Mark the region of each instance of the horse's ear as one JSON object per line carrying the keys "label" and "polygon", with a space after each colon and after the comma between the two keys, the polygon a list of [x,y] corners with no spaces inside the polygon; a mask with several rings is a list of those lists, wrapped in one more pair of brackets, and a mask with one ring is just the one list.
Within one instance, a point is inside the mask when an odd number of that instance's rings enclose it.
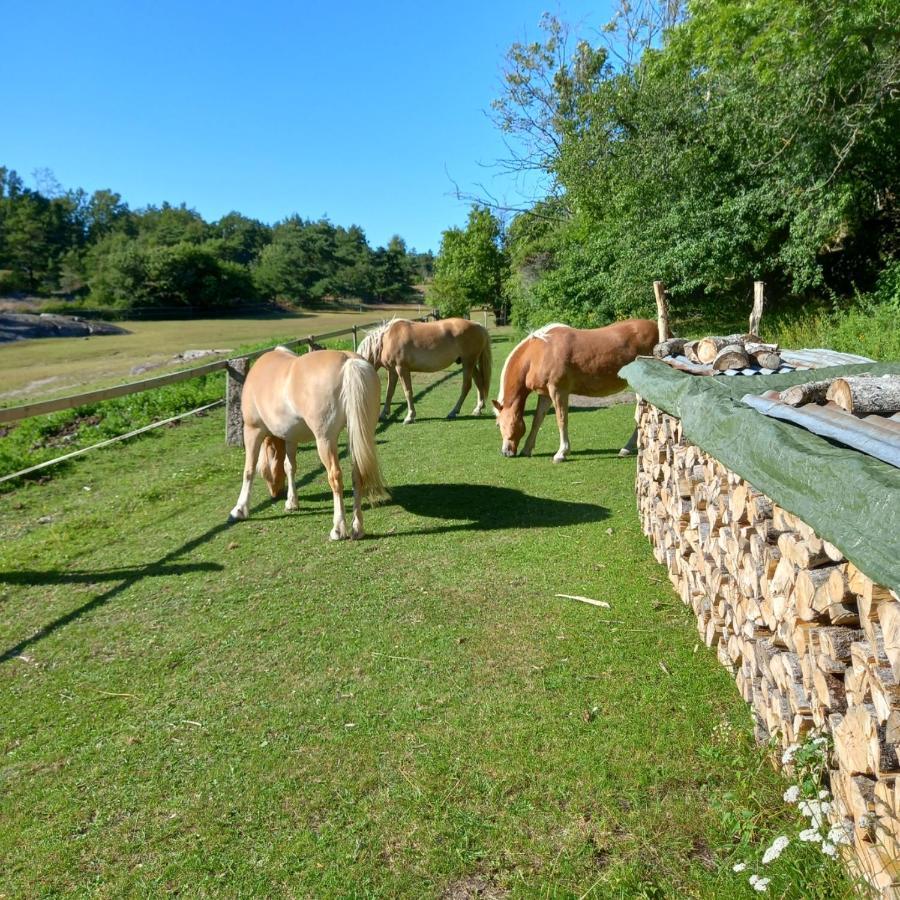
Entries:
{"label": "horse's ear", "polygon": [[492,404],[496,412],[499,413],[503,410],[503,404],[495,400],[491,400]]}

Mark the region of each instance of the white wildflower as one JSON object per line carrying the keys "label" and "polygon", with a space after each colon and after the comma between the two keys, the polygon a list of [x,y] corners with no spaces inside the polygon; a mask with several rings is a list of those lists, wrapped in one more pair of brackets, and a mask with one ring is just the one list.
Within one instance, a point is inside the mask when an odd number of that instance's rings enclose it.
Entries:
{"label": "white wildflower", "polygon": [[767,891],[770,880],[769,878],[763,878],[754,875],[750,877],[749,882],[753,887],[755,891],[762,893]]}
{"label": "white wildflower", "polygon": [[765,852],[762,859],[762,864],[766,865],[778,858],[789,843],[788,837],[784,836],[778,836],[773,842],[769,848]]}
{"label": "white wildflower", "polygon": [[790,803],[795,803],[798,801],[800,793],[800,789],[798,785],[792,785],[784,792],[783,797],[784,801]]}
{"label": "white wildflower", "polygon": [[831,802],[820,800],[803,800],[798,805],[800,812],[809,818],[812,826],[818,829],[822,828],[825,823],[825,816],[831,808]]}
{"label": "white wildflower", "polygon": [[755,886],[755,885],[759,879],[759,875],[754,874],[749,877],[749,883],[751,886]]}
{"label": "white wildflower", "polygon": [[732,868],[733,872],[737,873],[741,872],[745,870],[747,865],[744,861],[733,865]]}
{"label": "white wildflower", "polygon": [[827,738],[822,736],[815,738],[810,742],[815,746],[822,746],[827,744]]}
{"label": "white wildflower", "polygon": [[821,842],[822,837],[818,829],[814,828],[810,828],[804,830],[799,833],[798,837],[801,842]]}
{"label": "white wildflower", "polygon": [[838,845],[842,845],[851,844],[853,837],[853,829],[849,822],[845,820],[832,826],[829,831],[826,839],[831,843]]}
{"label": "white wildflower", "polygon": [[821,789],[818,794],[818,798],[821,800],[827,800],[831,797],[830,791],[826,789]]}
{"label": "white wildflower", "polygon": [[785,750],[781,759],[783,765],[790,765],[793,761],[794,756],[799,749],[799,746],[795,743],[791,743]]}
{"label": "white wildflower", "polygon": [[837,849],[835,845],[831,843],[827,842],[823,842],[821,848],[822,852],[832,858],[836,857],[837,853]]}

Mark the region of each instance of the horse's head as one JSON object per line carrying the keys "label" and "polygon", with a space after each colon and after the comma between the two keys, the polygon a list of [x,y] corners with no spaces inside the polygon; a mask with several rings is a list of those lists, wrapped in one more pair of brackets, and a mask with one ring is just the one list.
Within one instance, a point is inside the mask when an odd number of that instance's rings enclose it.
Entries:
{"label": "horse's head", "polygon": [[512,457],[516,455],[519,443],[525,433],[526,429],[522,407],[518,404],[505,404],[496,400],[492,402],[495,412],[497,424],[501,432],[502,441],[501,452],[504,456]]}
{"label": "horse's head", "polygon": [[266,482],[270,495],[274,499],[280,496],[284,490],[286,481],[286,476],[284,464],[285,456],[285,445],[283,440],[270,437],[266,437],[259,455],[257,469]]}

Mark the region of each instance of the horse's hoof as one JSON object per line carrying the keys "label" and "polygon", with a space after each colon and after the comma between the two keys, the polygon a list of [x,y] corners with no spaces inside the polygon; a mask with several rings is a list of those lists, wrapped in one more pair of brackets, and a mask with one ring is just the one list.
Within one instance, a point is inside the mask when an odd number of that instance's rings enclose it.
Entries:
{"label": "horse's hoof", "polygon": [[360,528],[361,529],[355,529],[351,531],[351,540],[361,540],[365,535],[364,531]]}
{"label": "horse's hoof", "polygon": [[285,511],[288,512],[295,511],[299,510],[299,502],[295,500],[293,503],[289,501],[285,501]]}
{"label": "horse's hoof", "polygon": [[618,457],[622,458],[626,458],[636,454],[632,451],[627,448],[622,448],[618,453]]}
{"label": "horse's hoof", "polygon": [[414,420],[416,419],[407,417],[403,420],[403,424],[407,425],[412,424],[416,421]]}
{"label": "horse's hoof", "polygon": [[554,455],[553,460],[554,463],[561,463],[566,461],[566,456],[557,454],[558,455]]}
{"label": "horse's hoof", "polygon": [[233,524],[248,519],[248,513],[235,507],[229,514],[227,521],[228,524]]}
{"label": "horse's hoof", "polygon": [[524,448],[518,454],[522,457],[532,457],[532,449]]}
{"label": "horse's hoof", "polygon": [[451,420],[456,419],[458,414],[452,411],[447,415],[446,419]]}

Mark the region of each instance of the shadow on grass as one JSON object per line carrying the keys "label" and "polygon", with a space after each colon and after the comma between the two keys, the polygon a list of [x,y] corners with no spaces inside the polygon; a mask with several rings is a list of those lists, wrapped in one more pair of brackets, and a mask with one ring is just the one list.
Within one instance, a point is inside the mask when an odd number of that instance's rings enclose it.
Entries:
{"label": "shadow on grass", "polygon": [[[224,571],[224,566],[217,563],[201,563],[172,565],[173,561],[191,552],[214,538],[232,526],[226,521],[224,513],[222,521],[205,532],[167,553],[157,561],[138,566],[92,572],[74,572],[58,571],[7,573],[0,576],[0,582],[24,585],[79,583],[89,583],[101,581],[117,581],[113,586],[81,605],[40,628],[32,634],[0,653],[0,663],[7,662],[19,656],[29,647],[49,636],[59,629],[104,605],[145,578],[160,577],[206,571]],[[252,513],[257,512],[269,506],[272,501],[268,499],[254,506]]]}
{"label": "shadow on grass", "polygon": [[483,531],[553,527],[601,521],[608,518],[611,514],[608,508],[596,504],[557,500],[529,495],[519,490],[500,486],[457,483],[402,484],[391,488],[392,503],[421,518],[449,520],[447,525],[428,526],[404,532],[391,532],[371,537],[391,537],[403,534],[442,533],[460,531]]}
{"label": "shadow on grass", "polygon": [[[390,425],[405,418],[407,410],[406,400],[403,391],[402,385],[398,383],[392,402],[392,408],[386,420],[380,420],[377,432],[381,432]],[[462,371],[461,367],[448,372],[422,388],[418,391],[413,392],[414,404],[418,404],[425,396],[451,378],[461,375]],[[468,399],[472,397],[476,390],[473,383]],[[421,419],[417,416],[416,421],[427,421],[427,419]],[[417,374],[412,372],[413,377]],[[386,386],[382,388],[386,390]]]}

